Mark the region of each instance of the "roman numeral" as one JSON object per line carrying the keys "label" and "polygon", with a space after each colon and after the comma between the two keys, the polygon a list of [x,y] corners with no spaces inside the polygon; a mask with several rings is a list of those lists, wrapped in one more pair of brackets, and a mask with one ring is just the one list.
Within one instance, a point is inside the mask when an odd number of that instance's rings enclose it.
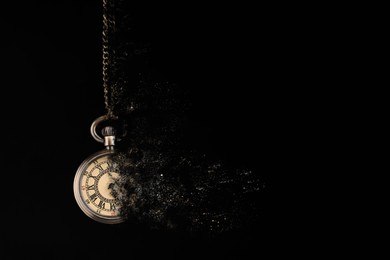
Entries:
{"label": "roman numeral", "polygon": [[90,198],[93,203],[97,198],[97,194],[95,193],[91,195]]}
{"label": "roman numeral", "polygon": [[105,207],[105,202],[101,201],[100,201],[98,205],[99,208],[104,209]]}
{"label": "roman numeral", "polygon": [[109,168],[111,172],[115,172],[118,171],[118,167],[117,163],[113,162],[107,162]]}
{"label": "roman numeral", "polygon": [[110,210],[112,211],[116,210],[116,207],[114,203],[110,203]]}
{"label": "roman numeral", "polygon": [[88,190],[94,190],[94,185],[90,185],[92,186],[88,186],[87,189]]}
{"label": "roman numeral", "polygon": [[113,165],[108,161],[107,162],[107,168],[109,171],[113,171],[114,169]]}

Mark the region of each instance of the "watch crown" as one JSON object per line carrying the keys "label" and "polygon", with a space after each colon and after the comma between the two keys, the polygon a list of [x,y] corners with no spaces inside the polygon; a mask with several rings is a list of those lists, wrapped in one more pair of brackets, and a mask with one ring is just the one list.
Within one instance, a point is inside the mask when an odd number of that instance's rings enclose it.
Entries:
{"label": "watch crown", "polygon": [[114,128],[110,126],[107,126],[103,128],[102,131],[102,135],[105,136],[115,136],[115,130]]}

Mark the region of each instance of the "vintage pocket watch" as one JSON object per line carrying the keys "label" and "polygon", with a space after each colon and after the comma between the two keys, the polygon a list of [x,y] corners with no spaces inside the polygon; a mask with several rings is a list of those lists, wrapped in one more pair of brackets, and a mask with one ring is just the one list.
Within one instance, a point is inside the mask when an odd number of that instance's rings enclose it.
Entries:
{"label": "vintage pocket watch", "polygon": [[78,205],[87,216],[96,221],[107,224],[114,224],[123,222],[124,218],[120,216],[118,199],[113,196],[113,189],[115,181],[118,179],[119,175],[118,164],[112,157],[115,152],[114,148],[115,144],[115,130],[112,126],[107,126],[102,129],[102,134],[103,138],[96,133],[96,129],[98,124],[107,119],[107,116],[102,116],[95,120],[91,126],[91,133],[95,140],[104,144],[106,148],[93,154],[83,161],[79,167],[74,178],[74,195]]}

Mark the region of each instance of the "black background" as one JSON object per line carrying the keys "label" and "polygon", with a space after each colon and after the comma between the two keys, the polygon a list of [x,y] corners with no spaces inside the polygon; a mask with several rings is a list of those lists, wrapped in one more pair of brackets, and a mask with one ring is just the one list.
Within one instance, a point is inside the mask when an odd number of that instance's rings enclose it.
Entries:
{"label": "black background", "polygon": [[[100,1],[20,1],[2,6],[2,72],[1,92],[2,102],[2,139],[4,164],[2,174],[3,199],[2,214],[5,218],[2,234],[2,259],[21,259],[22,255],[60,259],[83,257],[116,257],[123,254],[128,257],[169,257],[173,259],[195,258],[246,259],[253,253],[259,258],[272,251],[276,240],[276,220],[272,219],[271,194],[267,199],[265,215],[250,232],[229,233],[213,237],[154,231],[96,223],[84,215],[78,207],[73,196],[73,179],[78,166],[88,155],[102,148],[90,137],[89,128],[94,119],[105,113],[101,75],[101,32],[102,18]],[[193,119],[199,127],[191,133],[205,150],[238,167],[250,167],[267,179],[267,189],[272,190],[271,177],[281,168],[278,160],[283,153],[283,142],[287,135],[283,102],[288,94],[284,84],[290,75],[281,73],[287,64],[288,42],[287,25],[276,7],[262,5],[228,4],[213,5],[205,4],[165,4],[134,6],[134,26],[145,34],[139,35],[148,47],[151,71],[163,79],[190,90],[193,106]]]}

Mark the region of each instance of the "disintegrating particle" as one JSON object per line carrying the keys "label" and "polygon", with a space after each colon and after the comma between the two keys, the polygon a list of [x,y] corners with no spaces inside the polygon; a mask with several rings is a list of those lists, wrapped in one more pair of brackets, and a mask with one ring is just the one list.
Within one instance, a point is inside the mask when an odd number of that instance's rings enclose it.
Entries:
{"label": "disintegrating particle", "polygon": [[129,23],[130,16],[125,12],[120,10],[119,6],[125,5],[127,1],[119,1],[117,13],[118,21],[122,21],[117,28],[117,42],[112,78],[116,82],[111,82],[114,90],[111,95],[113,109],[122,119],[127,127],[125,138],[118,142],[116,160],[120,162],[121,178],[115,183],[114,194],[120,201],[122,214],[133,221],[145,223],[152,227],[166,229],[204,230],[214,232],[221,232],[237,228],[247,223],[258,214],[261,205],[257,199],[265,187],[259,173],[251,169],[231,169],[222,162],[210,161],[203,152],[194,151],[182,144],[183,128],[186,124],[186,112],[191,106],[184,89],[164,80],[154,79],[148,71],[147,62],[150,49],[145,43],[130,40],[125,36],[136,33]]}

